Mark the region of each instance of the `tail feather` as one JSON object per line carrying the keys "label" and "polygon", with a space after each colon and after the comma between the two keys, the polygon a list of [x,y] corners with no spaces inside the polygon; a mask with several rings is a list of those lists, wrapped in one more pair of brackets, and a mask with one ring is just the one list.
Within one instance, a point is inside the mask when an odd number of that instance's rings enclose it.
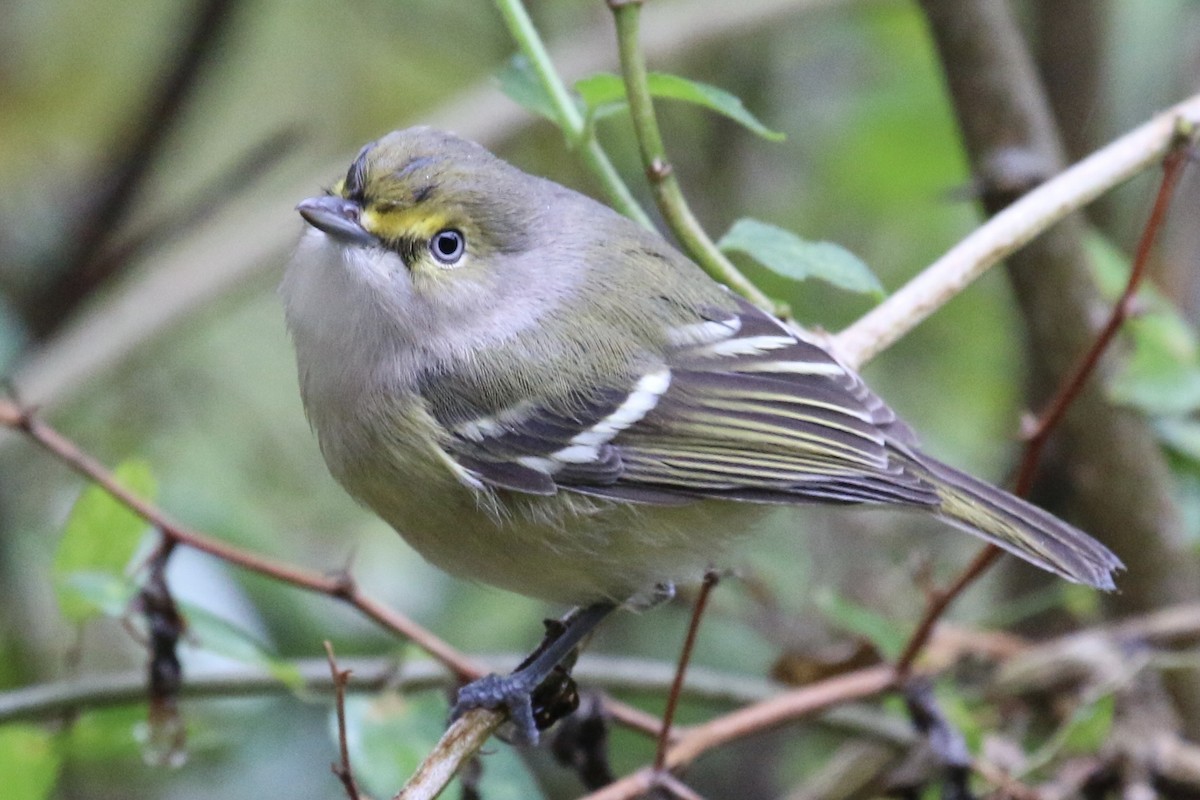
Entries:
{"label": "tail feather", "polygon": [[941,500],[938,516],[950,523],[982,538],[1033,564],[1072,581],[1107,590],[1115,589],[1112,573],[1125,568],[1119,558],[1103,545],[1082,531],[1064,522],[1047,512],[1011,494],[921,454],[913,454],[914,468],[934,485]]}

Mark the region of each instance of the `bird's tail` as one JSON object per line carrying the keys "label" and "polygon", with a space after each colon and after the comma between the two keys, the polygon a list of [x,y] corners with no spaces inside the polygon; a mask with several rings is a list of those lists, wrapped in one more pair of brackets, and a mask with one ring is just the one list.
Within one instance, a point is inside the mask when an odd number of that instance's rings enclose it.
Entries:
{"label": "bird's tail", "polygon": [[941,499],[938,515],[943,519],[1000,547],[1031,563],[1072,581],[1107,590],[1115,589],[1112,573],[1124,568],[1123,562],[1107,548],[1085,533],[1026,501],[921,454],[912,454],[914,470],[933,485]]}

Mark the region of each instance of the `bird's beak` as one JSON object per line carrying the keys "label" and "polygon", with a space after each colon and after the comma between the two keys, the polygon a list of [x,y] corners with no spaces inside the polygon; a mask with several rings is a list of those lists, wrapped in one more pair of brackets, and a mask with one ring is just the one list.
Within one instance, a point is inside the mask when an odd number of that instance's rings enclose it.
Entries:
{"label": "bird's beak", "polygon": [[357,203],[332,195],[304,199],[295,208],[308,224],[332,237],[340,243],[358,245],[378,245],[378,238],[363,228],[360,223],[360,207]]}

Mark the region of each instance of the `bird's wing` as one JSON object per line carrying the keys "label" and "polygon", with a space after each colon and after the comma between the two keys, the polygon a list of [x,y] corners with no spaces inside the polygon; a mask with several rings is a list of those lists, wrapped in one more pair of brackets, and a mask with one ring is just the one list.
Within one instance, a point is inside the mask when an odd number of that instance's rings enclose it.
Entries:
{"label": "bird's wing", "polygon": [[572,403],[568,412],[529,403],[448,425],[452,438],[447,450],[474,478],[489,486],[535,494],[552,494],[561,489],[636,502],[677,503],[704,496],[764,502],[875,502],[936,505],[938,495],[924,479],[908,471],[908,460],[896,456],[913,439],[905,426],[855,375],[824,350],[747,303],[735,313],[718,313],[674,330],[661,362],[648,368],[628,385],[606,388]]}

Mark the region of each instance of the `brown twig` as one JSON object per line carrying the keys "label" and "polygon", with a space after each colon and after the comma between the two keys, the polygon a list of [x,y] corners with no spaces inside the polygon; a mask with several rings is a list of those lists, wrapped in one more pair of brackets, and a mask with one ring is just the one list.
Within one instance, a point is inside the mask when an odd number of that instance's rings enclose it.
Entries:
{"label": "brown twig", "polygon": [[179,711],[179,695],[184,682],[178,647],[187,627],[185,619],[179,610],[166,579],[166,570],[171,548],[160,548],[158,555],[150,562],[147,578],[129,609],[139,614],[145,627],[145,642],[149,656],[147,666],[148,735],[146,751],[150,762],[161,765],[180,764],[186,759],[186,727]]}
{"label": "brown twig", "polygon": [[[703,753],[747,736],[765,731],[780,725],[806,718],[839,704],[879,694],[897,686],[897,673],[891,666],[881,665],[848,673],[784,693],[776,697],[748,706],[686,730],[668,751],[664,767],[668,770],[676,770],[689,764]],[[663,772],[647,766],[588,796],[583,800],[630,800],[654,787]]]}
{"label": "brown twig", "polygon": [[[654,788],[663,774],[684,767],[704,752],[786,723],[810,717],[835,705],[880,694],[897,685],[897,674],[891,666],[883,665],[852,672],[800,688],[742,708],[687,730],[669,748],[662,770],[647,766],[586,797],[585,800],[630,800]],[[431,800],[445,787],[460,766],[482,746],[503,720],[501,715],[481,709],[474,709],[456,720],[394,800]]]}
{"label": "brown twig", "polygon": [[1154,203],[1137,245],[1129,278],[1105,325],[1072,374],[1062,382],[1027,440],[1025,452],[1015,483],[1016,494],[1025,495],[1031,488],[1045,443],[1089,378],[1095,371],[1100,359],[1129,315],[1138,289],[1149,267],[1151,250],[1163,227],[1176,186],[1191,156],[1192,142],[1188,131],[1179,131],[1175,142],[1163,159],[1163,173]]}
{"label": "brown twig", "polygon": [[351,675],[351,670],[342,670],[338,668],[332,643],[326,640],[324,646],[327,656],[335,694],[335,705],[338,733],[340,763],[336,762],[331,764],[331,770],[343,785],[349,800],[360,800],[360,794],[351,768],[346,724],[345,705],[345,691]]}
{"label": "brown twig", "polygon": [[[31,410],[23,408],[11,400],[0,400],[0,426],[19,431],[78,473],[100,486],[135,513],[159,529],[165,548],[182,545],[207,553],[226,562],[304,590],[326,595],[347,603],[381,626],[410,640],[450,670],[459,680],[470,680],[482,676],[486,670],[439,638],[407,617],[360,592],[349,575],[330,576],[275,561],[240,549],[175,523],[161,510],[121,486],[104,466],[42,420]],[[450,728],[436,752],[453,759],[480,747],[503,720],[503,714],[485,709],[478,709],[465,715]],[[653,716],[618,701],[605,698],[606,712],[613,719],[633,729],[654,737],[660,731],[660,721]],[[432,775],[441,769],[432,753],[421,770]]]}
{"label": "brown twig", "polygon": [[[1190,132],[1183,130],[1163,160],[1164,171],[1157,195],[1137,248],[1128,280],[1106,323],[1073,372],[1062,382],[1029,436],[1015,482],[1014,493],[1025,496],[1032,486],[1046,441],[1080,393],[1128,315],[1140,284],[1147,270],[1152,246],[1163,226],[1174,190],[1191,154]],[[897,662],[898,674],[906,675],[928,640],[934,626],[957,597],[995,562],[1003,551],[995,545],[989,544],[983,547],[949,587],[932,594],[924,613]]]}
{"label": "brown twig", "polygon": [[667,699],[657,744],[654,768],[661,771],[665,765],[667,752],[671,739],[671,731],[679,699],[681,694],[688,665],[694,650],[700,622],[712,591],[719,581],[719,574],[714,570],[709,569],[706,573],[696,598],[675,674]]}
{"label": "brown twig", "polygon": [[462,679],[472,679],[483,674],[483,670],[466,656],[432,633],[398,612],[361,593],[348,575],[330,576],[272,560],[243,550],[176,523],[162,511],[120,485],[109,470],[29,410],[20,407],[10,400],[0,400],[0,425],[22,432],[71,468],[99,486],[139,516],[158,528],[165,540],[207,553],[226,562],[304,590],[326,595],[347,603],[381,626],[410,640]]}
{"label": "brown twig", "polygon": [[961,593],[991,566],[1003,551],[994,545],[985,545],[946,589],[932,591],[924,613],[910,637],[896,663],[897,672],[902,676],[908,676],[916,659],[928,642],[934,628],[948,608]]}

